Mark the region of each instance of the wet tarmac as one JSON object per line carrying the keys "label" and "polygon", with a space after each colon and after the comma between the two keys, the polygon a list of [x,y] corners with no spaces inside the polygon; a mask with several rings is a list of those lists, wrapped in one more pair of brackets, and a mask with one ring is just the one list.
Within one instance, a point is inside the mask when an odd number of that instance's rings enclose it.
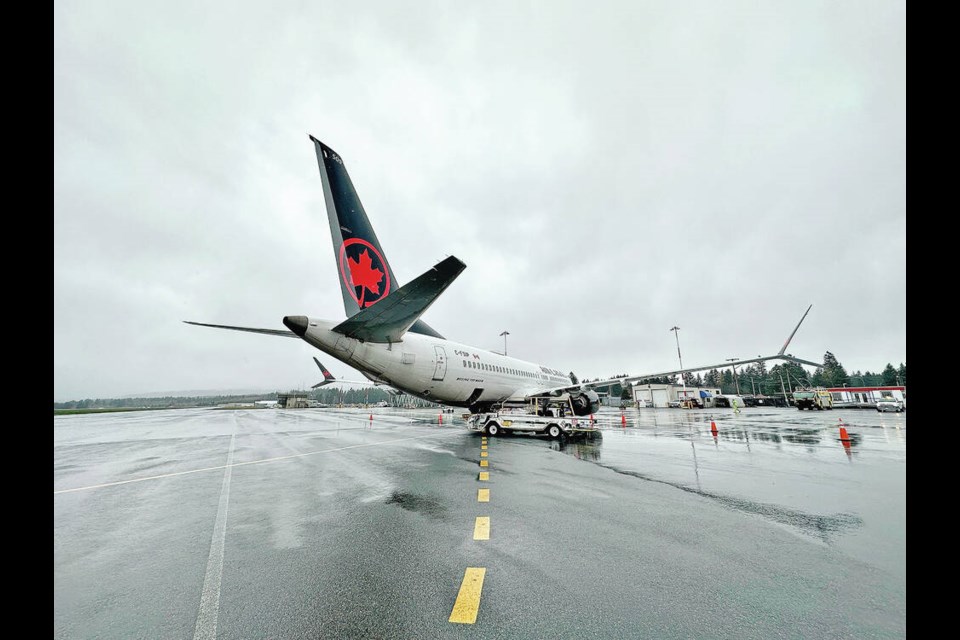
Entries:
{"label": "wet tarmac", "polygon": [[[906,415],[862,410],[810,412],[776,408],[748,408],[741,411],[656,409],[600,412],[600,437],[559,442],[525,435],[490,438],[468,431],[458,415],[402,410],[187,410],[59,416],[54,417],[54,629],[56,638],[903,638],[906,632]],[[466,589],[470,570],[480,568],[480,588]]]}

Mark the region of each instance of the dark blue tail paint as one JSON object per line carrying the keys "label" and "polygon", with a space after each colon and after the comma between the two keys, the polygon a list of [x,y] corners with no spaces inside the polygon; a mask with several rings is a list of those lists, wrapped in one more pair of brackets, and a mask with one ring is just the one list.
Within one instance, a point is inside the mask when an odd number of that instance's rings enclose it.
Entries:
{"label": "dark blue tail paint", "polygon": [[[345,312],[348,318],[365,308],[375,304],[400,287],[358,196],[341,157],[327,145],[310,136],[314,144],[321,176],[338,274],[340,280]],[[417,320],[408,331],[442,338],[441,335],[421,320]]]}

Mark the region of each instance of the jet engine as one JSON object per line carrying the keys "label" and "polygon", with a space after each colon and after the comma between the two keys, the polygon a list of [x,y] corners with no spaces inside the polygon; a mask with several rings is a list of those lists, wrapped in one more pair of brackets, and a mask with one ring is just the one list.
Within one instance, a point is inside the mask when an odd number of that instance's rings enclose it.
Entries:
{"label": "jet engine", "polygon": [[591,389],[585,389],[577,393],[571,395],[571,401],[574,411],[577,416],[582,416],[594,414],[599,410],[600,404],[600,399],[598,394]]}

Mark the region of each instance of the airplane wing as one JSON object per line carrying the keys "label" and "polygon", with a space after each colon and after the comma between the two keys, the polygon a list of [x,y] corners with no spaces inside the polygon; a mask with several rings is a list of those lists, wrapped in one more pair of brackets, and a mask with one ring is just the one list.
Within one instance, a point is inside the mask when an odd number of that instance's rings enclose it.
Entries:
{"label": "airplane wing", "polygon": [[300,339],[295,333],[287,329],[282,330],[276,329],[255,328],[232,326],[227,325],[209,324],[190,321],[183,321],[184,323],[193,325],[232,330],[277,336]]}
{"label": "airplane wing", "polygon": [[708,365],[691,368],[687,368],[616,378],[611,378],[592,382],[553,388],[538,392],[534,397],[569,392],[591,388],[600,388],[607,387],[617,384],[629,384],[647,379],[715,369],[722,369],[733,366],[740,366],[753,363],[780,360],[816,367],[821,367],[822,363],[804,360],[785,353],[789,344],[812,307],[811,303],[777,354],[769,356],[760,356],[748,359],[729,361],[719,364]]}
{"label": "airplane wing", "polygon": [[607,379],[541,390],[528,397],[546,396],[566,392],[573,392],[578,390],[602,388],[611,386],[615,384],[630,384],[648,379],[707,370],[728,368],[732,365],[738,366],[759,362],[778,360],[788,361],[816,367],[820,367],[823,363],[817,363],[794,357],[788,354],[782,355],[776,355],[760,357],[697,367],[680,369]]}
{"label": "airplane wing", "polygon": [[375,343],[399,342],[406,332],[463,270],[467,266],[453,255],[442,261],[420,276],[381,299],[375,304],[362,310],[331,329],[348,337]]}

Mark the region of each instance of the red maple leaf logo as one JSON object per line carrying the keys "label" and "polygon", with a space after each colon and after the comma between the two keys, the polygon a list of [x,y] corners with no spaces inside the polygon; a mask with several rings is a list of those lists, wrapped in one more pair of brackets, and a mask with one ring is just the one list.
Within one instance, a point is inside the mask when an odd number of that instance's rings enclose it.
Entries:
{"label": "red maple leaf logo", "polygon": [[354,261],[353,257],[348,257],[347,263],[353,285],[357,287],[361,286],[368,290],[373,294],[380,295],[379,285],[384,275],[382,271],[378,269],[372,268],[372,259],[365,248],[359,255],[359,261]]}

